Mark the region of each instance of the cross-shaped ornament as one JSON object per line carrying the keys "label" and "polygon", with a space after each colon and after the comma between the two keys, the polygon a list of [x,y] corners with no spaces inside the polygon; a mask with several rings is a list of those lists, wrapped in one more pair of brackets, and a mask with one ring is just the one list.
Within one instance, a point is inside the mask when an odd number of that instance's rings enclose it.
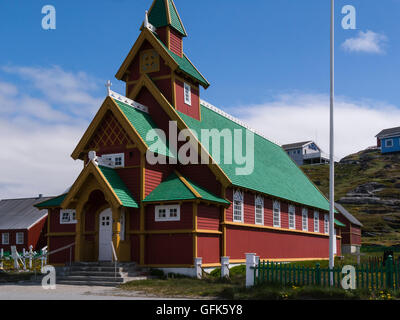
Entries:
{"label": "cross-shaped ornament", "polygon": [[108,80],[105,86],[107,87],[107,92],[109,96],[111,92],[111,88],[112,84],[110,80]]}

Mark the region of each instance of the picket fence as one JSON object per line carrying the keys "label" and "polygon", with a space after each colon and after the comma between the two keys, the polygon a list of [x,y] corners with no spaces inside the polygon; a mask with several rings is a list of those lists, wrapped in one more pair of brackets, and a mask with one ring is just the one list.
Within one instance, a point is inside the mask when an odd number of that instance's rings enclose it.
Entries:
{"label": "picket fence", "polygon": [[[334,287],[342,288],[341,282],[344,276],[342,272],[342,267],[326,268],[321,268],[318,262],[315,267],[308,267],[277,263],[266,261],[261,261],[254,269],[254,284],[271,283],[278,283],[284,285],[293,285],[297,286],[310,285],[327,287],[331,286],[330,279],[330,273],[333,273]],[[400,290],[400,260],[394,261],[390,255],[385,263],[379,262],[374,263],[362,264],[354,266],[356,278],[356,289],[364,289],[379,290],[381,289]]]}

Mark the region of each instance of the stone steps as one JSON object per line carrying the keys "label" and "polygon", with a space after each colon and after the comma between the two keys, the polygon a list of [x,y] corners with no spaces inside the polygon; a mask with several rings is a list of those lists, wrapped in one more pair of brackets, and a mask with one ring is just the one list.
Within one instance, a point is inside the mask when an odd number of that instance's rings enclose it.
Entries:
{"label": "stone steps", "polygon": [[148,278],[146,271],[140,268],[134,263],[118,263],[116,270],[114,262],[81,262],[77,263],[73,263],[71,268],[67,268],[65,273],[57,277],[57,284],[90,286],[112,286],[114,287],[125,282],[139,280],[144,280]]}

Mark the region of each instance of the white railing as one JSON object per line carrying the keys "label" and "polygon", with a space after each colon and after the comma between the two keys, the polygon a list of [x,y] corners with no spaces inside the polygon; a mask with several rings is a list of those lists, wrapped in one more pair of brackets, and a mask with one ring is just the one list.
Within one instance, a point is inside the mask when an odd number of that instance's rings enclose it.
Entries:
{"label": "white railing", "polygon": [[113,242],[112,240],[111,242],[111,246],[114,263],[115,273],[115,279],[117,276],[117,264],[118,260],[117,256]]}

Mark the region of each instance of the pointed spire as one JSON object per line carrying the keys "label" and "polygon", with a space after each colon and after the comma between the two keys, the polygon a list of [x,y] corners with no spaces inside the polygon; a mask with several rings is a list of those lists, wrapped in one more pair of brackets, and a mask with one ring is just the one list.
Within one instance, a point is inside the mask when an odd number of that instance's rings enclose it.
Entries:
{"label": "pointed spire", "polygon": [[149,11],[148,18],[149,22],[156,28],[162,27],[169,26],[186,38],[187,34],[179,15],[173,0],[154,0],[152,5]]}

